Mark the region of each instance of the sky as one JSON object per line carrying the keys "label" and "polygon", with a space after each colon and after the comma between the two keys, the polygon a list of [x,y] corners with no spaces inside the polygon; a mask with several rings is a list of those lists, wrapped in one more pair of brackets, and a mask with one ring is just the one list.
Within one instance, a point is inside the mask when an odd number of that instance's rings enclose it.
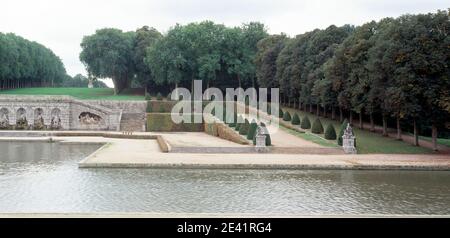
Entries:
{"label": "sky", "polygon": [[[163,0],[1,0],[0,7],[0,32],[6,33],[12,32],[25,38],[45,45],[61,58],[69,75],[73,76],[79,73],[86,74],[85,68],[79,59],[80,46],[83,36],[90,35],[97,29],[108,27],[118,28],[127,31],[133,31],[142,26],[147,25],[155,28],[164,33],[177,23],[184,24],[206,20],[210,20],[230,26],[238,26],[249,21],[258,21],[264,23],[272,34],[285,33],[292,36],[319,28],[325,28],[333,24],[339,26],[346,24],[360,25],[371,20],[377,20],[387,17],[396,17],[404,14],[427,13],[450,8],[449,0],[296,0]],[[111,86],[111,81],[106,83]]]}

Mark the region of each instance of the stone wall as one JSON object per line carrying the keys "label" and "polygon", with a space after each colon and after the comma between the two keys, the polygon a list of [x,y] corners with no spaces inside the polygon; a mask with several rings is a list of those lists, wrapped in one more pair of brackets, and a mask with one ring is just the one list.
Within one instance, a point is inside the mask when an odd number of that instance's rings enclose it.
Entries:
{"label": "stone wall", "polygon": [[99,105],[75,99],[68,96],[23,96],[10,95],[6,96],[0,96],[0,129],[33,129],[76,130],[119,130],[120,124],[121,110],[116,109],[112,109]]}
{"label": "stone wall", "polygon": [[83,100],[83,103],[84,102],[95,105],[99,105],[108,108],[118,110],[122,110],[123,113],[145,113],[147,105],[147,101],[116,100]]}

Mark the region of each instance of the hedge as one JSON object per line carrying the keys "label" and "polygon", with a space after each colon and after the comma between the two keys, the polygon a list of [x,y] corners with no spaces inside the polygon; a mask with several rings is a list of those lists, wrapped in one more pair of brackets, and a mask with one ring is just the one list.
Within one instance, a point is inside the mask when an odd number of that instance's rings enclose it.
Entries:
{"label": "hedge", "polygon": [[[172,121],[170,113],[147,113],[147,131],[168,132],[200,132],[204,131],[203,123],[184,123],[177,124]],[[195,114],[190,114],[193,115]]]}
{"label": "hedge", "polygon": [[292,122],[290,122],[294,125],[300,125],[300,119],[297,113],[295,113],[292,119]]}
{"label": "hedge", "polygon": [[236,125],[235,130],[238,131],[240,130],[240,127],[244,124],[241,122],[239,122],[243,120],[242,116],[239,115],[237,122],[236,120]]}
{"label": "hedge", "polygon": [[285,121],[291,121],[292,119],[290,114],[287,110],[284,114],[283,119]]}
{"label": "hedge", "polygon": [[284,114],[284,113],[281,108],[279,108],[279,112],[278,116],[279,118],[283,118]]}
{"label": "hedge", "polygon": [[312,133],[317,134],[322,134],[324,133],[324,129],[322,124],[319,118],[316,118],[316,119],[313,123],[311,130]]}
{"label": "hedge", "polygon": [[306,117],[301,121],[301,128],[304,129],[309,129],[311,128],[311,124],[309,119],[308,116],[304,116]]}
{"label": "hedge", "polygon": [[156,97],[156,98],[158,101],[162,101],[163,99],[162,94],[160,93],[158,93]]}
{"label": "hedge", "polygon": [[337,136],[336,137],[336,132],[334,126],[330,123],[329,123],[326,128],[325,133],[325,139],[330,140],[336,140]]}

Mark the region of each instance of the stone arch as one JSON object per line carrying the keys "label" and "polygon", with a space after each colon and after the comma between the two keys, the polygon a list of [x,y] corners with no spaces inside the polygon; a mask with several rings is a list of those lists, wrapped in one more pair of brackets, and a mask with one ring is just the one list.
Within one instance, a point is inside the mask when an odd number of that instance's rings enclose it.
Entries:
{"label": "stone arch", "polygon": [[19,108],[16,112],[16,129],[27,129],[28,125],[28,123],[26,115],[26,110],[23,108]]}
{"label": "stone arch", "polygon": [[51,112],[51,125],[50,125],[52,129],[60,129],[61,127],[61,110],[58,108],[53,108]]}
{"label": "stone arch", "polygon": [[9,110],[6,108],[1,108],[0,111],[0,129],[8,129],[9,127]]}
{"label": "stone arch", "polygon": [[42,108],[36,108],[34,111],[34,121],[33,128],[38,130],[46,128],[45,127],[44,120],[43,115],[44,117],[44,112]]}

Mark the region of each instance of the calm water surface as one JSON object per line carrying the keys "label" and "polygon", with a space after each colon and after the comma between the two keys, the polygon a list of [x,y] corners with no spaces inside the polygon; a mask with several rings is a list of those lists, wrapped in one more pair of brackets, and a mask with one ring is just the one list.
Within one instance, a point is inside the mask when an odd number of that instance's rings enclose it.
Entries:
{"label": "calm water surface", "polygon": [[450,214],[450,172],[396,171],[339,171],[307,170],[224,170],[132,169],[79,169],[76,163],[97,149],[101,145],[90,145],[32,142],[0,142],[0,212],[167,212],[206,213],[253,213],[276,214]]}

